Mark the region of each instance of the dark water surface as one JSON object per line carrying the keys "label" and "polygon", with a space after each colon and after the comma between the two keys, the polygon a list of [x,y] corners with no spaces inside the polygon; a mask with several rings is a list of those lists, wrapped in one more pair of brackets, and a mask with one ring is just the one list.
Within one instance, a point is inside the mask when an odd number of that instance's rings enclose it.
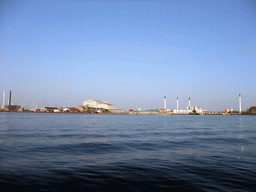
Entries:
{"label": "dark water surface", "polygon": [[0,113],[0,188],[8,187],[9,191],[13,189],[37,191],[62,191],[66,190],[83,191],[109,190],[114,191],[178,191],[182,190],[189,191],[256,191],[256,116],[209,116],[123,115],[77,114],[50,114],[16,113]]}

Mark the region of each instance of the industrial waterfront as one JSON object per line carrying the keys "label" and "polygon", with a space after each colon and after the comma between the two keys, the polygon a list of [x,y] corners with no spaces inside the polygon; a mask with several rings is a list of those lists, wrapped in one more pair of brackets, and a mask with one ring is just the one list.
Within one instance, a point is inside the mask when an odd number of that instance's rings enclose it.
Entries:
{"label": "industrial waterfront", "polygon": [[97,114],[101,113],[102,114],[124,114],[147,115],[236,115],[240,114],[247,115],[256,115],[256,107],[254,106],[250,107],[247,111],[242,111],[242,107],[241,94],[239,94],[239,111],[234,111],[233,108],[227,109],[222,110],[224,111],[209,111],[196,106],[191,106],[191,101],[189,96],[188,100],[188,105],[186,109],[179,109],[179,100],[177,96],[177,108],[172,110],[171,109],[167,109],[166,104],[166,96],[164,96],[163,104],[163,108],[156,109],[142,110],[139,107],[138,110],[132,109],[128,111],[124,109],[119,109],[115,106],[106,101],[88,100],[84,101],[83,104],[76,107],[58,107],[44,106],[41,108],[26,109],[18,105],[13,105],[11,101],[11,90],[10,92],[8,101],[8,105],[5,105],[5,91],[3,94],[3,104],[0,109],[0,112],[24,112],[47,113],[82,113],[89,114],[93,113]]}

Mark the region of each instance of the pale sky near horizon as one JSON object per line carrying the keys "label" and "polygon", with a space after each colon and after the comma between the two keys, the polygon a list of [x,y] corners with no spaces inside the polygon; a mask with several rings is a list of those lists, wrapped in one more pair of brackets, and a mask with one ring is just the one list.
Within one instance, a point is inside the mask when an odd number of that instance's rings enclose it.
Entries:
{"label": "pale sky near horizon", "polygon": [[188,105],[188,97],[191,97],[191,105],[201,107],[207,110],[221,111],[227,108],[239,109],[238,100],[239,92],[242,96],[242,111],[256,105],[255,99],[256,81],[256,0],[182,0],[178,1],[166,0],[42,0],[0,0],[0,105],[2,105],[3,90],[6,92],[5,104],[9,96],[9,91],[12,90],[12,102],[29,108],[46,106],[66,106],[75,107],[90,99],[107,101],[121,109],[148,109],[163,108],[163,98],[167,95],[167,109],[176,109],[176,98],[179,97],[179,107],[184,110]]}

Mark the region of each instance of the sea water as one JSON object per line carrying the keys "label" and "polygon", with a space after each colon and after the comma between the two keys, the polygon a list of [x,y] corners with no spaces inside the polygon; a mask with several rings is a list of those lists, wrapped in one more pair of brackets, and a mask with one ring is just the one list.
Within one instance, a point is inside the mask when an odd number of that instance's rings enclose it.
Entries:
{"label": "sea water", "polygon": [[0,187],[42,191],[62,191],[71,187],[78,191],[90,190],[133,191],[177,191],[181,190],[190,191],[256,191],[256,116],[231,116],[149,115],[72,114],[54,113],[11,113],[1,112],[0,117]]}

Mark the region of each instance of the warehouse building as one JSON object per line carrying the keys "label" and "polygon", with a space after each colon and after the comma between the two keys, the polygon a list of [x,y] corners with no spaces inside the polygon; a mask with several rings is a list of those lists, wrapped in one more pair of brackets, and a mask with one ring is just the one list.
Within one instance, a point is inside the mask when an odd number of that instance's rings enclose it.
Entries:
{"label": "warehouse building", "polygon": [[111,110],[107,110],[110,111],[112,113],[125,113],[127,112],[123,109],[109,109]]}
{"label": "warehouse building", "polygon": [[199,114],[207,112],[207,110],[203,110],[201,107],[189,106],[188,105],[187,109],[183,109],[173,110],[173,113],[176,114],[190,114],[194,112],[199,113]]}
{"label": "warehouse building", "polygon": [[60,109],[57,107],[44,107],[40,109],[40,112],[60,112]]}
{"label": "warehouse building", "polygon": [[110,110],[112,109],[116,109],[116,106],[112,105],[108,102],[104,101],[90,100],[85,101],[83,102],[83,106],[85,106],[85,105],[89,107],[89,108],[102,109]]}

